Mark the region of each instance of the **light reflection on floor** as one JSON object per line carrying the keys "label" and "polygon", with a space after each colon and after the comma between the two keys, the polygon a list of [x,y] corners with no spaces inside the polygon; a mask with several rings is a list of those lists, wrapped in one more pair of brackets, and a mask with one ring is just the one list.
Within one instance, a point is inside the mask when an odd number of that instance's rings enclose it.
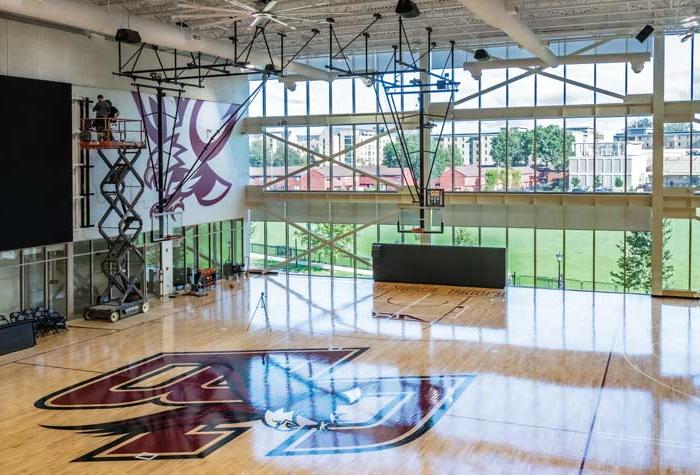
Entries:
{"label": "light reflection on floor", "polygon": [[[355,336],[376,340],[465,342],[478,345],[469,347],[471,360],[483,355],[483,362],[468,368],[479,372],[479,377],[452,412],[453,417],[588,433],[593,413],[597,415],[586,453],[588,467],[595,470],[611,471],[624,468],[655,471],[664,467],[687,471],[700,470],[700,360],[700,305],[694,301],[652,299],[647,296],[521,288],[509,288],[503,306],[493,305],[487,317],[480,313],[454,324],[447,319],[434,323],[399,320],[388,321],[372,318],[372,281],[314,278],[310,287],[307,277],[282,276],[251,282],[251,293],[266,291],[276,299],[292,298],[289,305],[301,309],[298,320],[272,321],[288,330],[316,335]],[[605,383],[600,389],[608,353],[611,359]],[[488,356],[495,354],[500,356],[490,363]],[[504,364],[501,355],[514,364]]]}

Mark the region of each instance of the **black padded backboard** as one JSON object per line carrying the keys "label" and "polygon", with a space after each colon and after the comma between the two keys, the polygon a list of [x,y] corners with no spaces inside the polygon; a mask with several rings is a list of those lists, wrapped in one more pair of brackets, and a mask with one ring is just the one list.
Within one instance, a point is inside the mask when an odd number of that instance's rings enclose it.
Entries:
{"label": "black padded backboard", "polygon": [[468,247],[460,246],[436,246],[397,244],[374,244],[372,250],[374,280],[382,282],[414,283],[495,288],[505,288],[507,271],[506,262],[506,250],[502,248]]}

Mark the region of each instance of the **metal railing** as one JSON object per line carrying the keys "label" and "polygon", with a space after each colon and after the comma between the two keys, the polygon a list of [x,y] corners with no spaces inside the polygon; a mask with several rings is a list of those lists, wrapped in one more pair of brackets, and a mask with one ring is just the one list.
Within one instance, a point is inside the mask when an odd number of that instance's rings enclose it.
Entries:
{"label": "metal railing", "polygon": [[144,148],[146,144],[146,137],[142,121],[138,119],[106,118],[88,118],[82,119],[80,136],[81,146],[89,148]]}

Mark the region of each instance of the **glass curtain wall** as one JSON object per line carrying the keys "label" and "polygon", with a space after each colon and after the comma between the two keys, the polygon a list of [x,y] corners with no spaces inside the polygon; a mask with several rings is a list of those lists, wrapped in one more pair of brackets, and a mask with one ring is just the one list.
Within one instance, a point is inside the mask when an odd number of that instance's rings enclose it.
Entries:
{"label": "glass curtain wall", "polygon": [[[574,119],[549,119],[538,112],[538,120],[482,121],[448,123],[438,151],[432,182],[452,191],[619,193],[650,191],[652,126],[649,117],[586,117]],[[349,169],[274,139],[251,134],[251,185],[275,181],[267,189],[294,191],[393,191],[404,180],[383,123],[375,124],[269,128],[267,132],[327,156],[337,152],[335,159],[354,168]],[[605,63],[558,66],[533,75],[521,69],[483,70],[480,77],[458,67],[454,77],[461,83],[455,96],[457,110],[480,108],[596,104],[602,105],[620,103],[626,94],[648,94],[652,92],[652,65],[650,61],[638,74],[627,63]],[[269,81],[249,112],[251,117],[365,113],[376,112],[389,106],[361,81],[345,79],[330,83],[315,81],[298,84],[295,92],[287,91],[278,81]],[[697,123],[666,124],[664,180],[667,186],[686,186],[700,183],[700,136]],[[700,47],[700,33],[682,43],[677,35],[666,36],[666,100],[693,100],[699,97],[700,71],[697,67]],[[632,39],[616,39],[582,53],[586,55],[621,53],[652,53],[653,40],[642,45]],[[559,54],[571,54],[592,44],[592,40],[555,42],[549,46]],[[530,55],[514,46],[493,48],[492,53],[504,58],[522,58]],[[433,53],[433,69],[442,68],[447,54],[442,51]],[[397,109],[413,110],[413,101],[398,98]],[[472,56],[457,52],[456,65],[473,62]],[[433,94],[432,101],[446,102],[445,94]],[[295,170],[320,160],[319,164],[295,174]],[[250,89],[257,87],[259,81],[250,81]],[[440,131],[434,128],[435,142]]]}
{"label": "glass curtain wall", "polygon": [[[432,235],[432,243],[438,245],[457,245],[491,247],[505,247],[507,251],[509,284],[514,286],[614,292],[650,293],[650,267],[651,240],[649,231],[624,231],[602,230],[445,226],[444,234]],[[306,222],[254,221],[251,226],[251,266],[312,275],[371,278],[371,248],[373,243],[393,243],[420,244],[414,235],[398,233],[395,224],[376,223],[368,219],[366,224],[342,222],[344,218],[336,217],[331,203],[328,222]],[[665,226],[666,232],[664,261],[666,288],[700,290],[700,266],[696,265],[700,258],[700,225],[686,220],[670,220]],[[322,240],[333,239],[333,246],[325,245]]]}
{"label": "glass curtain wall", "polygon": [[[186,270],[215,266],[219,276],[228,277],[232,272],[233,264],[244,264],[243,237],[243,219],[236,219],[185,227],[183,239],[173,240],[173,280],[176,288],[182,288],[186,282]],[[73,242],[73,284],[74,316],[81,316],[84,310],[94,304],[107,286],[107,281],[101,269],[101,264],[106,254],[105,241],[101,240]],[[144,233],[138,243],[146,259],[145,279],[149,296],[160,296],[160,269],[161,265],[160,242],[150,242],[150,233]],[[62,251],[47,248],[48,295],[51,301],[64,301],[65,286],[61,286],[60,276],[65,274],[65,255],[59,259]],[[128,266],[130,275],[138,271],[135,261],[130,256]],[[3,275],[2,259],[0,260],[0,279]]]}
{"label": "glass curtain wall", "polygon": [[4,315],[27,308],[43,307],[52,308],[65,315],[67,311],[67,250],[65,244],[42,247],[37,247],[20,250],[4,251],[0,252],[0,314]]}

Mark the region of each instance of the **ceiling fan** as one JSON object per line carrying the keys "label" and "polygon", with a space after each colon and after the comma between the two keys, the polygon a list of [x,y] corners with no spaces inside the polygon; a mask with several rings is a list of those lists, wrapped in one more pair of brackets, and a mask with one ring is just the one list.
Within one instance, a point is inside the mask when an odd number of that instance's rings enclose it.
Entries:
{"label": "ceiling fan", "polygon": [[306,22],[317,23],[313,20],[297,16],[305,10],[327,5],[331,2],[321,2],[308,5],[285,8],[281,0],[259,0],[260,7],[256,8],[236,0],[224,0],[228,6],[216,7],[201,6],[194,3],[181,3],[180,6],[188,11],[173,16],[173,20],[211,20],[196,24],[197,28],[208,27],[222,27],[233,22],[250,18],[253,21],[249,24],[250,28],[261,26],[271,21],[279,24],[288,29],[295,30],[295,26],[288,22]]}

